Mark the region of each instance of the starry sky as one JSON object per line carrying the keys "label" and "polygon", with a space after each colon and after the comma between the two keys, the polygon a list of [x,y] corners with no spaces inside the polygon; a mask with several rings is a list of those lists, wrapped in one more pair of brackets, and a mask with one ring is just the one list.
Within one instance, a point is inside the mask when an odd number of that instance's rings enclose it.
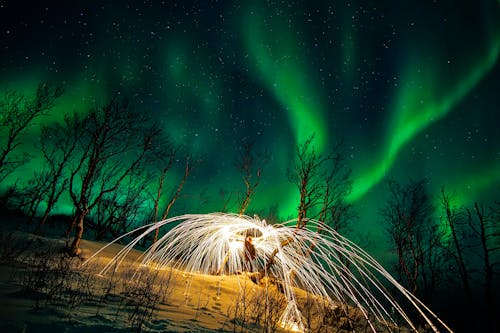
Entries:
{"label": "starry sky", "polygon": [[[393,179],[402,182],[428,177],[430,193],[438,194],[440,186],[446,186],[463,204],[499,199],[500,189],[500,0],[456,1],[421,0],[341,1],[93,1],[29,2],[0,1],[0,88],[32,93],[39,81],[51,81],[62,85],[66,90],[49,117],[45,117],[39,124],[60,120],[66,112],[85,113],[91,107],[107,100],[118,91],[130,96],[137,107],[152,115],[173,140],[202,162],[188,181],[184,193],[185,200],[176,207],[180,213],[214,212],[222,208],[222,193],[244,191],[243,181],[232,163],[245,142],[255,142],[255,152],[269,151],[270,159],[263,169],[262,179],[248,212],[264,211],[276,205],[281,218],[295,215],[298,193],[286,176],[296,147],[314,132],[316,152],[327,153],[340,139],[345,143],[347,164],[352,170],[353,188],[348,200],[359,214],[358,225],[378,230],[382,219],[378,213],[387,194],[387,181]],[[33,126],[26,137],[25,150],[37,139],[39,126]],[[18,171],[17,176],[29,173],[34,163]],[[180,169],[171,174],[173,180],[182,173]]]}

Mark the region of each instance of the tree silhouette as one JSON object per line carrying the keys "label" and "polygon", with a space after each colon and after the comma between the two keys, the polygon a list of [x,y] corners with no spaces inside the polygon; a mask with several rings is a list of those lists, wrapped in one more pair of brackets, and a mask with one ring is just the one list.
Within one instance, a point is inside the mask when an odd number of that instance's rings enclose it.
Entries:
{"label": "tree silhouette", "polygon": [[101,240],[108,234],[115,238],[120,236],[126,233],[134,222],[145,215],[145,211],[150,208],[143,204],[147,201],[146,189],[149,184],[149,179],[145,176],[138,175],[135,177],[128,177],[120,184],[116,190],[105,194],[90,213],[87,224],[95,233],[96,240]]}
{"label": "tree silhouette", "polygon": [[8,91],[0,97],[0,181],[2,181],[13,172],[21,165],[25,163],[30,157],[26,154],[18,157],[15,153],[22,144],[22,140],[27,128],[35,122],[40,117],[47,114],[54,105],[55,101],[61,96],[63,92],[61,88],[52,86],[46,83],[39,83],[35,96],[31,99],[23,95],[13,91]]}
{"label": "tree silhouette", "polygon": [[[177,185],[177,186],[173,194],[163,210],[162,217],[161,215],[161,220],[165,220],[174,204],[177,200],[183,188],[185,183],[189,176],[192,170],[192,166],[190,162],[190,157],[188,156],[185,161],[184,175]],[[163,186],[164,174],[160,178],[160,183],[157,200],[159,200],[161,196],[161,190]],[[154,233],[153,242],[157,241],[159,233],[159,228],[157,228]],[[156,206],[155,213],[156,217],[158,206],[154,205]]]}
{"label": "tree silhouette", "polygon": [[467,220],[474,236],[478,241],[478,254],[482,262],[484,292],[486,315],[488,320],[492,320],[494,313],[494,289],[493,280],[496,273],[495,266],[500,264],[497,253],[500,253],[500,228],[499,224],[500,210],[500,203],[496,202],[494,206],[490,207],[489,209],[485,209],[483,205],[475,202],[473,209],[467,209]]}
{"label": "tree silhouette", "polygon": [[[346,203],[345,199],[351,189],[350,170],[345,163],[344,158],[343,143],[339,142],[326,154],[317,153],[313,144],[315,135],[311,135],[305,142],[297,146],[292,168],[289,172],[289,180],[296,185],[299,192],[299,203],[298,210],[297,227],[303,227],[307,224],[306,217],[316,218],[323,222],[331,224],[333,228],[346,228],[348,219],[353,216],[350,213],[350,205]],[[311,216],[307,215],[312,212]]]}
{"label": "tree silhouette", "polygon": [[354,218],[355,214],[352,210],[352,206],[345,200],[350,192],[352,184],[351,178],[351,170],[347,167],[342,142],[340,142],[332,149],[328,158],[323,175],[324,179],[324,187],[320,205],[321,207],[317,219],[326,223],[339,232],[344,232],[348,229],[350,221]]}
{"label": "tree silhouette", "polygon": [[240,202],[238,212],[240,215],[244,214],[248,207],[254,193],[260,182],[263,167],[269,160],[267,153],[256,155],[253,150],[254,142],[245,142],[242,146],[239,156],[234,162],[236,168],[242,175],[245,186],[245,192]]}
{"label": "tree silhouette", "polygon": [[452,195],[448,194],[442,186],[441,191],[441,203],[445,213],[445,222],[450,234],[450,242],[448,248],[455,265],[458,269],[459,277],[467,299],[470,301],[472,300],[472,292],[470,284],[470,275],[466,260],[466,245],[465,247],[466,240],[463,214],[459,208],[452,205]]}
{"label": "tree silhouette", "polygon": [[314,135],[311,135],[305,142],[297,146],[292,169],[289,172],[289,180],[297,186],[299,193],[299,201],[297,223],[297,227],[302,228],[307,224],[305,219],[309,210],[317,205],[321,202],[322,194],[325,188],[324,180],[323,167],[329,159],[329,157],[316,153],[313,143]]}
{"label": "tree silhouette", "polygon": [[[328,221],[334,225],[345,227],[350,207],[345,201],[345,196],[350,192],[350,171],[343,161],[343,142],[339,143],[332,148],[328,155],[321,154],[316,152],[314,146],[314,133],[302,143],[297,146],[292,167],[288,172],[288,176],[290,181],[295,184],[299,192],[299,202],[296,228],[304,228],[307,224],[308,213],[315,211],[310,218],[320,218],[324,224]],[[264,267],[259,273],[259,278],[262,278],[274,263],[277,254],[279,249],[275,249],[268,258]],[[281,247],[287,246],[293,239],[286,239],[281,242]],[[311,243],[311,248],[315,246]]]}
{"label": "tree silhouette", "polygon": [[[45,161],[48,166],[43,173],[45,191],[43,191],[42,200],[46,203],[46,207],[38,224],[36,232],[40,234],[52,210],[62,194],[68,187],[68,183],[69,179],[65,173],[72,158],[75,152],[79,138],[76,131],[71,130],[73,124],[78,124],[81,118],[76,114],[64,116],[64,123],[45,126],[42,129],[40,141],[40,147]],[[61,136],[66,139],[60,141]]]}
{"label": "tree silhouette", "polygon": [[430,278],[431,274],[436,274],[436,261],[441,259],[438,243],[436,242],[438,230],[433,219],[433,206],[425,188],[425,180],[411,181],[407,184],[403,185],[395,181],[389,181],[390,197],[381,212],[387,225],[387,230],[392,240],[398,261],[396,268],[398,278],[415,294],[429,295],[435,287],[432,283],[436,281],[436,277]]}
{"label": "tree silhouette", "polygon": [[[460,326],[465,326],[471,331],[487,331],[493,323],[496,327],[496,313],[500,304],[497,297],[499,291],[498,284],[495,278],[498,274],[497,267],[500,263],[500,210],[500,205],[497,201],[493,205],[485,207],[482,203],[476,202],[471,207],[454,205],[454,195],[447,193],[442,187],[441,192],[441,204],[445,214],[444,221],[448,231],[442,242],[448,254],[446,268],[449,280],[448,287],[451,294],[455,299],[457,311],[467,308],[467,317],[456,316]],[[458,284],[463,293],[457,293],[452,287],[454,283]],[[468,317],[475,317],[472,322]],[[471,308],[470,304],[476,305]]]}
{"label": "tree silhouette", "polygon": [[28,223],[32,223],[36,216],[39,208],[43,201],[46,194],[49,189],[49,171],[45,168],[41,170],[35,170],[32,177],[28,179],[26,185],[21,187],[19,191],[21,192],[20,195],[19,205],[22,210],[27,214],[28,218]]}
{"label": "tree silhouette", "polygon": [[[152,218],[154,223],[159,221],[159,216],[160,202],[162,198],[164,189],[165,181],[167,175],[169,171],[172,167],[177,155],[180,148],[179,146],[174,145],[174,143],[167,139],[163,139],[158,147],[160,148],[154,156],[154,161],[152,161],[152,168],[153,178],[157,177],[158,181],[155,195],[153,201],[153,209]],[[159,233],[159,229],[156,229],[153,239],[153,242],[156,242]]]}
{"label": "tree silhouette", "polygon": [[92,109],[88,115],[82,122],[75,123],[72,130],[78,133],[79,140],[78,155],[70,173],[69,190],[75,209],[75,214],[71,226],[75,228],[75,236],[69,250],[70,254],[75,255],[79,253],[79,246],[83,235],[85,218],[104,196],[116,191],[122,182],[129,177],[134,177],[141,171],[142,165],[148,154],[153,151],[154,141],[160,134],[160,130],[151,124],[150,120],[143,114],[133,111],[128,101],[116,95],[106,105]]}

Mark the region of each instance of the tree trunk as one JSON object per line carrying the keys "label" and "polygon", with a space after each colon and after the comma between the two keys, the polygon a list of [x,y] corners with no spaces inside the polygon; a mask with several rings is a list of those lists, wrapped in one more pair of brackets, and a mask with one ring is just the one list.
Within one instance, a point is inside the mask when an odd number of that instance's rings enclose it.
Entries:
{"label": "tree trunk", "polygon": [[[157,191],[157,195],[154,202],[153,223],[154,223],[158,222],[158,218],[159,204],[161,197],[162,194],[164,181],[169,167],[163,169],[159,179],[159,183]],[[153,239],[153,244],[157,241],[159,233],[159,228],[156,228],[155,231]]]}
{"label": "tree trunk", "polygon": [[[177,199],[182,190],[185,183],[191,171],[189,163],[189,159],[187,159],[186,162],[185,173],[177,188],[175,193],[169,202],[163,213],[162,217],[162,221],[166,219],[168,215],[170,210]],[[154,235],[153,242],[154,243],[158,240],[159,232],[159,228],[157,228]]]}
{"label": "tree trunk", "polygon": [[307,214],[307,203],[306,205],[307,187],[308,181],[307,177],[303,177],[301,181],[300,194],[300,198],[298,210],[297,227],[297,228],[301,228],[305,226],[305,222],[303,220],[306,218]]}
{"label": "tree trunk", "polygon": [[52,205],[49,203],[48,207],[47,207],[41,220],[40,220],[36,230],[35,229],[35,234],[41,235],[42,234],[42,230],[47,220],[48,220],[49,214],[52,208]]}
{"label": "tree trunk", "polygon": [[85,211],[79,210],[76,215],[75,218],[75,236],[73,241],[69,250],[69,254],[73,256],[77,256],[81,252],[80,247],[80,243],[83,235],[84,227],[84,219],[86,215],[87,215]]}
{"label": "tree trunk", "polygon": [[455,259],[459,268],[459,273],[466,296],[469,301],[473,300],[472,299],[472,294],[471,289],[469,283],[468,271],[466,267],[463,255],[461,246],[459,242],[455,225],[452,221],[449,221],[449,226],[451,231],[453,243],[456,251],[456,255]]}
{"label": "tree trunk", "polygon": [[[481,207],[477,202],[474,205],[475,213],[479,223],[479,234],[480,238],[483,257],[484,273],[484,290],[486,310],[486,315],[489,321],[492,319],[493,300],[492,295],[492,284],[494,272],[493,269],[493,265],[490,261],[490,250],[488,247],[488,237],[486,229],[487,229],[484,210],[482,205]],[[471,224],[472,222],[472,218],[470,218]]]}
{"label": "tree trunk", "polygon": [[[469,276],[468,272],[463,255],[463,251],[462,246],[458,237],[457,224],[454,212],[450,206],[450,201],[449,197],[445,193],[443,188],[442,191],[442,202],[446,212],[446,221],[450,230],[453,244],[456,254],[454,257],[459,269],[459,273],[463,288],[469,303],[472,299],[472,294],[469,282]],[[471,218],[469,215],[469,219]]]}

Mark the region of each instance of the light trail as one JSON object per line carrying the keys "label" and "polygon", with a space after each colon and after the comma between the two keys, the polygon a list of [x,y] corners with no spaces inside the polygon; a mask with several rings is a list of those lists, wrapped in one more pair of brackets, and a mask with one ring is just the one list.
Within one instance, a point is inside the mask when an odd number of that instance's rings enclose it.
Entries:
{"label": "light trail", "polygon": [[[276,225],[268,225],[265,220],[232,214],[214,213],[210,214],[190,214],[175,217],[136,229],[111,242],[95,253],[87,262],[98,256],[106,247],[128,236],[140,234],[121,250],[99,273],[103,275],[117,270],[127,255],[138,242],[155,230],[164,226],[179,223],[146,250],[137,262],[137,270],[144,265],[157,269],[172,268],[195,274],[224,274],[245,277],[240,273],[249,271],[258,272],[252,276],[270,276],[281,282],[288,304],[281,316],[282,327],[304,332],[306,325],[298,307],[294,290],[300,288],[311,294],[323,298],[331,305],[352,305],[359,309],[369,324],[373,332],[377,331],[376,321],[392,328],[398,327],[396,314],[402,318],[411,330],[418,333],[417,326],[396,299],[404,297],[434,332],[439,332],[439,327],[448,332],[453,331],[419,300],[395,280],[376,260],[354,243],[319,221],[307,220],[307,228],[299,229],[295,227],[296,221],[290,221]],[[251,261],[245,253],[247,235],[251,236],[256,256]],[[391,295],[386,289],[392,285],[399,295]]]}

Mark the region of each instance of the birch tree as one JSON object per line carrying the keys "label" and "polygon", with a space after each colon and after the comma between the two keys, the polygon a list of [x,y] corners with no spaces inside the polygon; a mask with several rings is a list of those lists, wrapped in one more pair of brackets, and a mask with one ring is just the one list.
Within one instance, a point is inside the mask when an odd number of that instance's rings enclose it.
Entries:
{"label": "birch tree", "polygon": [[85,218],[104,196],[117,190],[121,183],[129,177],[134,177],[141,171],[143,162],[154,147],[154,141],[160,134],[160,130],[143,114],[133,111],[131,106],[127,100],[116,95],[104,106],[93,108],[82,122],[76,122],[72,128],[79,135],[79,154],[71,168],[69,184],[69,192],[74,206],[75,212],[69,231],[74,228],[75,232],[73,240],[68,250],[70,254],[77,255],[84,230]]}
{"label": "birch tree", "polygon": [[24,164],[29,159],[29,155],[25,153],[21,154],[17,154],[21,149],[24,136],[29,128],[41,117],[48,114],[53,107],[57,99],[62,95],[63,91],[60,87],[56,87],[45,83],[39,83],[34,97],[30,98],[14,91],[6,91],[0,98],[0,181],[2,181],[16,170],[20,166]]}

